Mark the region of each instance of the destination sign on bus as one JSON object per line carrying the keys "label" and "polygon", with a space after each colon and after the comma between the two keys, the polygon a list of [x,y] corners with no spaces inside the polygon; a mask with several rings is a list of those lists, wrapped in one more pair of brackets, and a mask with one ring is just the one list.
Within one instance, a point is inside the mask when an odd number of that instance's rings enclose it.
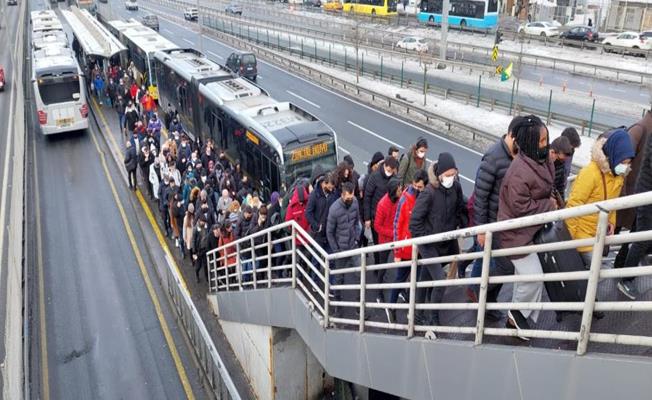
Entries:
{"label": "destination sign on bus", "polygon": [[259,145],[259,138],[254,134],[248,130],[246,132],[246,138],[252,142],[257,145]]}
{"label": "destination sign on bus", "polygon": [[329,143],[325,142],[321,143],[313,144],[294,149],[287,152],[287,161],[293,163],[301,162],[307,160],[325,155],[329,153]]}

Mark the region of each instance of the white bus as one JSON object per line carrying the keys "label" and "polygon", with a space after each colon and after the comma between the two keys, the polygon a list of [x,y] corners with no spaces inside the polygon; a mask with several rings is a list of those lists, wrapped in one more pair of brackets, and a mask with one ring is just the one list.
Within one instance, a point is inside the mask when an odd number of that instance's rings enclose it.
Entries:
{"label": "white bus", "polygon": [[83,75],[71,49],[67,48],[49,46],[32,52],[32,80],[35,104],[38,116],[38,121],[43,134],[47,135],[85,129],[88,129],[88,114],[89,110],[87,102]]}
{"label": "white bus", "polygon": [[148,86],[148,90],[154,99],[158,101],[158,93],[156,76],[152,69],[152,60],[154,53],[158,51],[169,50],[178,48],[178,46],[157,33],[157,32],[132,18],[127,21],[118,20],[104,22],[108,30],[128,49],[127,54],[129,60],[133,61],[135,66],[142,78],[142,82]]}
{"label": "white bus", "polygon": [[32,11],[30,14],[30,23],[32,23],[32,25],[35,21],[42,20],[57,20],[58,22],[58,18],[53,10],[40,10],[36,11]]}
{"label": "white bus", "polygon": [[38,50],[42,49],[46,47],[69,47],[68,39],[65,33],[61,31],[44,31],[40,32],[34,32],[32,35],[32,50]]}

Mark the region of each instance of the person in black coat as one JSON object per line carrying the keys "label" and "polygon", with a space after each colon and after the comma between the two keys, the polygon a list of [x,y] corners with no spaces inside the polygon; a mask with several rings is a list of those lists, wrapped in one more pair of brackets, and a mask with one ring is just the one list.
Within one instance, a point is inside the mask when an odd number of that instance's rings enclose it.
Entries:
{"label": "person in black coat", "polygon": [[135,190],[137,184],[137,180],[136,173],[138,162],[138,158],[135,147],[130,142],[126,142],[126,147],[124,160],[124,164],[128,174],[129,189]]}
{"label": "person in black coat", "polygon": [[336,184],[334,176],[328,172],[326,175],[318,179],[313,190],[310,194],[306,208],[306,217],[310,225],[312,236],[319,245],[329,254],[330,248],[326,234],[326,226],[329,208],[339,197],[339,193],[336,189]]}
{"label": "person in black coat", "polygon": [[149,179],[149,172],[151,164],[153,164],[154,160],[154,156],[150,152],[149,146],[145,145],[142,148],[138,158],[138,163],[140,167],[141,175],[142,179],[145,184],[146,189],[150,199],[154,199],[154,195],[152,185]]}
{"label": "person in black coat", "polygon": [[[378,244],[378,236],[373,227],[373,222],[378,202],[387,192],[388,184],[391,178],[397,173],[398,165],[397,160],[390,156],[386,156],[382,166],[372,173],[368,179],[365,187],[363,199],[363,211],[365,224],[365,228],[370,228],[372,232],[374,243]],[[379,254],[376,251],[374,254],[375,263],[380,264]]]}
{"label": "person in black coat", "polygon": [[555,189],[564,200],[565,198],[566,179],[565,170],[565,160],[573,155],[573,149],[568,138],[561,136],[552,141],[550,148],[550,159],[553,161],[555,169],[554,184]]}
{"label": "person in black coat", "polygon": [[[421,237],[443,232],[451,231],[467,225],[468,221],[465,202],[461,185],[457,177],[458,173],[455,161],[450,153],[440,153],[438,160],[428,168],[429,182],[425,189],[417,198],[410,219],[409,228],[413,237]],[[421,259],[450,255],[459,254],[459,248],[456,240],[420,245],[418,249]],[[426,265],[420,267],[419,281],[429,281],[445,279],[445,274],[441,264],[435,263]],[[430,290],[426,288],[418,288],[416,299],[418,303],[428,302],[433,303],[440,303],[443,297],[445,288],[441,287]],[[439,325],[439,311],[432,312],[428,317],[422,312],[418,313],[417,318],[421,324],[430,325]]]}

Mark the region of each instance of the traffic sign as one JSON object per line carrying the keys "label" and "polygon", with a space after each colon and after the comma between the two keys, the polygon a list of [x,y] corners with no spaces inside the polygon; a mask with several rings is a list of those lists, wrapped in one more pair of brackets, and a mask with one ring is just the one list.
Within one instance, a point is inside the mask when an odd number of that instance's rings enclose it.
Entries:
{"label": "traffic sign", "polygon": [[498,75],[502,74],[503,70],[503,67],[500,65],[498,65],[495,70],[496,74]]}
{"label": "traffic sign", "polygon": [[493,48],[491,56],[492,61],[495,62],[497,61],[498,57],[498,47],[496,44]]}

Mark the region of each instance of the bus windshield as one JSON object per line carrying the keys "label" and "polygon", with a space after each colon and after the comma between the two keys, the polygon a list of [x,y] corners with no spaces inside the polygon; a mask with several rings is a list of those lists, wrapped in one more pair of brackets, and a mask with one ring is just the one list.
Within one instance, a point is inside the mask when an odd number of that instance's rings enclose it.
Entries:
{"label": "bus windshield", "polygon": [[319,165],[323,171],[333,170],[337,164],[335,146],[333,141],[308,144],[298,147],[285,150],[284,154],[285,160],[285,180],[288,187],[299,178],[311,176],[315,167]]}
{"label": "bus windshield", "polygon": [[71,76],[68,76],[52,78],[40,78],[38,81],[39,94],[44,105],[76,101],[74,94],[80,95],[80,85],[79,78],[76,74]]}

